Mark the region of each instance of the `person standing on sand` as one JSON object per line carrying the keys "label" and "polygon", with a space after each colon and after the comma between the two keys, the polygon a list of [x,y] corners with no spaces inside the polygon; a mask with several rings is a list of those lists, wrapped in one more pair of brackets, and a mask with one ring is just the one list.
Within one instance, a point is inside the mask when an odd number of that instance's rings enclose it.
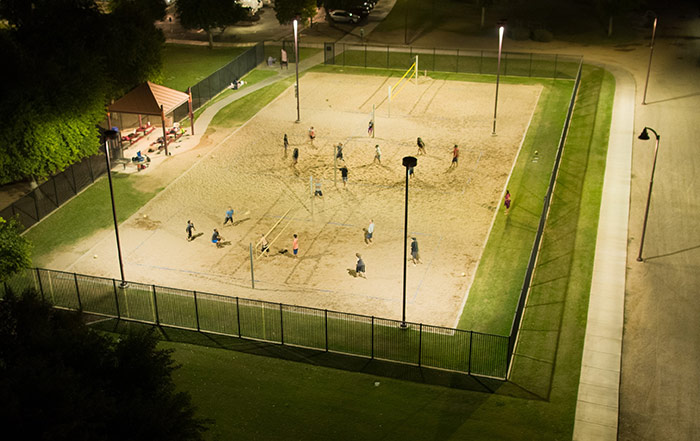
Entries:
{"label": "person standing on sand", "polygon": [[311,126],[308,133],[310,140],[310,141],[313,146],[313,142],[316,136],[315,130],[313,126]]}
{"label": "person standing on sand", "polygon": [[508,189],[507,191],[506,189],[506,193],[504,198],[505,214],[508,215],[511,204],[511,196]]}
{"label": "person standing on sand", "polygon": [[193,223],[189,220],[188,219],[187,224],[186,231],[188,235],[187,240],[190,241],[193,239],[193,235],[192,232],[196,229]]}
{"label": "person standing on sand", "polygon": [[222,243],[221,243],[223,239],[220,235],[217,229],[214,229],[213,232],[211,241],[218,247],[216,248],[220,248],[222,247]]}
{"label": "person standing on sand", "polygon": [[299,243],[297,234],[293,234],[293,255],[295,259],[298,257]]}
{"label": "person standing on sand", "polygon": [[425,144],[420,136],[417,139],[418,151],[417,155],[421,155],[421,154],[425,155],[426,153],[425,148]]}
{"label": "person standing on sand", "polygon": [[284,146],[284,156],[286,159],[287,154],[287,150],[289,145],[288,138],[287,134],[285,132],[283,140]]}
{"label": "person standing on sand", "polygon": [[417,240],[415,237],[412,237],[411,248],[411,256],[413,263],[414,267],[417,263],[421,263],[419,252]]}
{"label": "person standing on sand", "polygon": [[225,220],[223,224],[224,226],[230,221],[233,226],[233,217],[234,211],[232,207],[229,207],[227,211],[225,213]]}
{"label": "person standing on sand", "polygon": [[343,144],[341,143],[339,143],[336,148],[336,159],[343,161],[344,161],[343,152]]}
{"label": "person standing on sand", "polygon": [[344,187],[345,189],[347,185],[349,171],[347,167],[344,164],[340,169]]}
{"label": "person standing on sand", "polygon": [[373,136],[374,132],[374,121],[372,120],[370,120],[368,126],[368,136]]}
{"label": "person standing on sand", "polygon": [[299,156],[299,149],[295,147],[292,154],[293,163],[292,164],[294,167],[297,164]]}
{"label": "person standing on sand", "polygon": [[458,146],[455,144],[452,152],[453,156],[451,164],[449,168],[455,168],[458,166],[459,152]]}
{"label": "person standing on sand", "polygon": [[355,272],[357,278],[357,276],[361,277],[366,278],[365,273],[365,268],[366,270],[365,264],[360,254],[356,253],[357,260]]}
{"label": "person standing on sand", "polygon": [[369,246],[372,242],[373,238],[373,234],[375,226],[373,220],[372,218],[366,231],[366,244]]}
{"label": "person standing on sand", "polygon": [[381,151],[379,145],[375,145],[375,155],[374,157],[373,164],[376,162],[380,164],[381,166]]}

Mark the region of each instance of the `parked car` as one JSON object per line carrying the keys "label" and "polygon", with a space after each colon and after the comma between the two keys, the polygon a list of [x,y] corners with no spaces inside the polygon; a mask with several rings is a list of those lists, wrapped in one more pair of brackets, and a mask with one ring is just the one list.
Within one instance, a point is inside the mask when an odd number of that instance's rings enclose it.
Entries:
{"label": "parked car", "polygon": [[348,12],[352,13],[354,15],[359,16],[361,20],[362,19],[366,17],[370,14],[371,10],[365,7],[353,7],[355,8],[350,8]]}
{"label": "parked car", "polygon": [[343,10],[333,10],[328,13],[330,17],[334,22],[341,23],[356,23],[360,20],[360,16],[354,14],[350,12]]}

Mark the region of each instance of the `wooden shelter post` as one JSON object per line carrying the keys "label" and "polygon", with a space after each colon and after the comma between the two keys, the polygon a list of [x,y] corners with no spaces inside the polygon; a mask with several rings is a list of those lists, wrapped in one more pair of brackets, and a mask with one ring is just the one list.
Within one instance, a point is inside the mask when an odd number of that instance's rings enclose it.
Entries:
{"label": "wooden shelter post", "polygon": [[194,126],[193,110],[192,105],[192,98],[191,87],[188,87],[188,101],[189,117],[191,125],[191,135],[195,135]]}
{"label": "wooden shelter post", "polygon": [[165,155],[168,156],[167,135],[166,131],[165,116],[164,109],[163,105],[160,106],[161,114],[161,118],[163,133],[163,143],[165,151]]}

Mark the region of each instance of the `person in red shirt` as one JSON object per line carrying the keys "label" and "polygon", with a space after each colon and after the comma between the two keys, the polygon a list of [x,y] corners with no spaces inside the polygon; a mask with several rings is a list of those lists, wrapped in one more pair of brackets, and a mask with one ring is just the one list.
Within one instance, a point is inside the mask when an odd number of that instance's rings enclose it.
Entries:
{"label": "person in red shirt", "polygon": [[452,162],[451,163],[450,168],[457,167],[458,165],[459,153],[459,149],[457,145],[455,143],[453,150],[452,154],[453,154]]}

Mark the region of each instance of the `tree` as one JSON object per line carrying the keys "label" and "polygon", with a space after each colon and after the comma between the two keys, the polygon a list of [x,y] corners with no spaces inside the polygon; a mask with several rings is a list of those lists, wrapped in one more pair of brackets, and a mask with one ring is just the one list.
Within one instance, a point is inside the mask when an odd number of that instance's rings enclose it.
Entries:
{"label": "tree", "polygon": [[20,235],[22,228],[21,224],[14,218],[6,220],[0,216],[0,282],[8,280],[13,275],[22,270],[31,266],[31,245],[27,239]]}
{"label": "tree", "polygon": [[276,0],[274,6],[275,13],[279,23],[282,24],[290,24],[295,18],[303,22],[314,17],[317,12],[316,0]]}
{"label": "tree", "polygon": [[152,333],[136,333],[116,341],[85,326],[79,313],[54,310],[30,291],[19,298],[10,293],[0,304],[0,400],[3,410],[0,414],[0,422],[24,439],[79,440],[200,441],[208,421],[197,418],[188,393],[176,391],[171,375],[176,368],[169,350],[157,350],[157,340]]}
{"label": "tree", "polygon": [[213,48],[213,39],[212,30],[218,28],[224,28],[244,19],[248,16],[250,8],[245,8],[232,0],[177,0],[176,7],[178,17],[182,26],[188,29],[202,29],[208,34],[209,48]]}
{"label": "tree", "polygon": [[0,19],[7,20],[8,25],[0,30],[0,57],[13,61],[3,68],[4,81],[0,83],[0,145],[0,184],[27,178],[40,178],[49,176],[98,151],[98,125],[105,117],[105,104],[144,81],[157,78],[160,73],[160,55],[164,36],[154,25],[153,19],[165,12],[163,0],[121,0],[115,3],[112,12],[106,13],[96,6],[95,0],[0,0]]}

